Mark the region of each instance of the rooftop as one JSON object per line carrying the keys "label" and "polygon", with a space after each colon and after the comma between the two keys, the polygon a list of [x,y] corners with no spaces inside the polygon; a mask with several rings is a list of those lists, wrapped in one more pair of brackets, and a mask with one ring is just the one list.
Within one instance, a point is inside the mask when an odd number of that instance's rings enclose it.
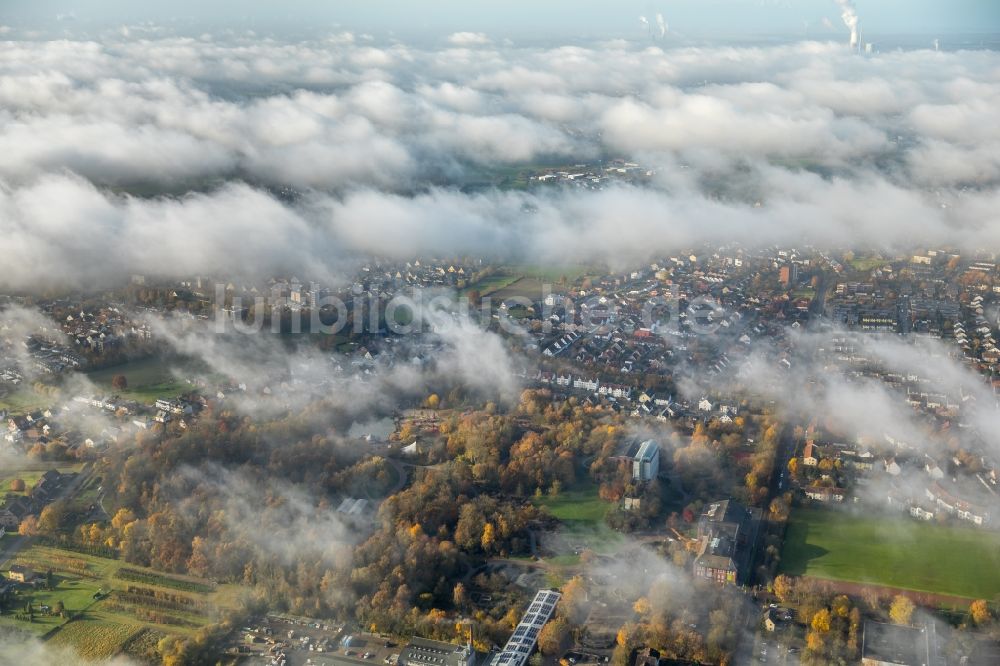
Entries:
{"label": "rooftop", "polygon": [[927,631],[925,627],[909,627],[869,621],[864,624],[862,643],[862,658],[890,664],[898,664],[902,666],[924,666],[929,663],[929,651]]}
{"label": "rooftop", "polygon": [[659,453],[659,444],[654,440],[649,440],[643,441],[635,457],[638,460],[651,460]]}

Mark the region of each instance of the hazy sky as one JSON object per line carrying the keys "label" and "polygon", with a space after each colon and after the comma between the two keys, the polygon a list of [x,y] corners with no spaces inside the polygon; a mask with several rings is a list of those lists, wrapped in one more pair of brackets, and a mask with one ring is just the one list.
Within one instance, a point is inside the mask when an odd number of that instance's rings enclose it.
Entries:
{"label": "hazy sky", "polygon": [[[0,24],[55,28],[67,23],[87,26],[147,21],[248,27],[263,30],[300,26],[316,28],[338,24],[346,28],[382,34],[446,33],[459,30],[483,31],[496,36],[633,36],[642,32],[638,16],[662,13],[673,32],[682,35],[812,34],[836,34],[822,19],[828,19],[839,32],[844,32],[835,0],[599,0],[436,0],[417,2],[394,0],[130,0],[3,0],[0,4]],[[941,34],[961,32],[1000,32],[1000,3],[996,0],[856,0],[864,31],[871,34]]]}

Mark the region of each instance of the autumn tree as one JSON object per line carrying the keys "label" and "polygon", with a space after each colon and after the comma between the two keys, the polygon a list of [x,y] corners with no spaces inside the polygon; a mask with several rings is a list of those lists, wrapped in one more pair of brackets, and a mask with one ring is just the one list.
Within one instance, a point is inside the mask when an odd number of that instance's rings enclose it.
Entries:
{"label": "autumn tree", "polygon": [[61,529],[66,522],[68,515],[68,506],[66,502],[60,500],[47,505],[41,512],[38,519],[38,528],[40,533],[49,535],[53,535]]}
{"label": "autumn tree", "polygon": [[195,536],[192,541],[191,550],[191,555],[187,561],[187,568],[190,573],[197,576],[204,576],[209,572],[210,568],[211,553],[208,545],[205,539],[200,536]]}
{"label": "autumn tree", "polygon": [[495,529],[492,523],[487,522],[484,526],[481,538],[481,546],[485,552],[491,552],[493,548],[496,539],[495,536]]}
{"label": "autumn tree", "polygon": [[558,612],[562,615],[572,624],[581,624],[585,621],[589,611],[588,600],[589,595],[586,583],[581,576],[574,576],[562,587],[562,597],[559,603]]}
{"label": "autumn tree", "polygon": [[991,618],[991,612],[987,601],[982,599],[973,601],[970,605],[970,615],[973,621],[977,625],[981,625],[988,622]]}
{"label": "autumn tree", "polygon": [[113,388],[119,391],[123,391],[128,388],[128,383],[127,379],[125,375],[120,374],[114,376],[112,380],[112,384]]}
{"label": "autumn tree", "polygon": [[798,458],[791,457],[787,464],[788,471],[790,472],[793,479],[798,477],[797,475],[799,468]]}
{"label": "autumn tree", "polygon": [[13,492],[24,492],[26,488],[25,480],[18,478],[11,480],[9,489]]}
{"label": "autumn tree", "polygon": [[832,614],[837,617],[842,618],[847,618],[851,610],[851,606],[849,598],[845,595],[838,595],[833,600],[831,604]]}
{"label": "autumn tree", "polygon": [[809,631],[806,637],[806,649],[810,652],[816,654],[822,652],[825,646],[825,645],[822,633],[815,631]]}
{"label": "autumn tree", "polygon": [[646,616],[650,613],[651,607],[649,599],[645,597],[641,597],[635,601],[633,605],[633,609],[635,613],[641,616]]}
{"label": "autumn tree", "polygon": [[453,603],[456,608],[461,609],[465,608],[469,600],[465,585],[462,582],[458,582],[453,589]]}
{"label": "autumn tree", "polygon": [[824,608],[814,614],[811,621],[811,627],[816,631],[822,633],[826,633],[830,631],[831,625],[831,615],[829,610]]}
{"label": "autumn tree", "polygon": [[789,502],[784,497],[776,497],[770,503],[769,509],[771,519],[779,522],[787,520],[790,510]]}
{"label": "autumn tree", "polygon": [[862,598],[873,612],[880,609],[880,599],[877,591],[873,588],[865,587],[862,592]]}
{"label": "autumn tree", "polygon": [[415,435],[415,429],[412,423],[408,422],[404,423],[400,430],[399,435],[399,442],[411,442]]}
{"label": "autumn tree", "polygon": [[122,530],[127,525],[135,521],[136,519],[134,512],[127,508],[120,508],[111,520],[111,526],[118,530]]}
{"label": "autumn tree", "polygon": [[37,517],[33,515],[27,515],[21,522],[19,526],[19,534],[26,536],[35,536],[39,534],[38,521]]}
{"label": "autumn tree", "polygon": [[557,617],[544,625],[538,635],[538,645],[541,652],[547,656],[553,657],[558,656],[562,653],[566,646],[570,633],[570,629],[569,625],[564,618]]}
{"label": "autumn tree", "polygon": [[787,575],[781,574],[775,578],[773,585],[774,592],[780,601],[784,603],[788,602],[794,594],[795,590],[795,581]]}
{"label": "autumn tree", "polygon": [[628,622],[619,629],[616,635],[616,643],[618,647],[625,648],[630,648],[632,645],[634,637],[636,633],[636,626]]}
{"label": "autumn tree", "polygon": [[889,614],[890,618],[895,624],[904,625],[909,625],[911,621],[915,608],[913,601],[908,597],[904,595],[896,595],[890,605]]}
{"label": "autumn tree", "polygon": [[851,656],[856,656],[859,646],[859,633],[861,626],[861,616],[859,608],[855,607],[850,610],[849,616],[848,637],[847,648]]}
{"label": "autumn tree", "polygon": [[485,522],[482,513],[475,504],[470,502],[461,506],[459,519],[455,529],[454,540],[462,548],[469,551],[474,550],[477,545],[481,545],[482,536],[484,536]]}

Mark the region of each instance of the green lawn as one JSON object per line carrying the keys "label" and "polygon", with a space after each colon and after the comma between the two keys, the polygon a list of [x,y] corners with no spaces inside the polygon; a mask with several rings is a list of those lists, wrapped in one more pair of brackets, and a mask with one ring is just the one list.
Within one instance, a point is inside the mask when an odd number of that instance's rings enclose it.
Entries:
{"label": "green lawn", "polygon": [[[195,361],[157,356],[153,356],[86,373],[87,378],[107,393],[144,403],[152,403],[159,397],[172,398],[192,390],[193,386],[184,381],[185,375],[205,374],[206,369]],[[0,409],[5,409],[14,414],[22,414],[54,405],[59,400],[57,391],[52,395],[36,392],[33,386],[24,386],[15,392],[0,396]],[[112,388],[112,380],[117,375],[124,375],[128,381],[128,388],[122,392]],[[175,368],[182,373],[180,379],[174,372]],[[61,396],[68,399],[73,396]]]}
{"label": "green lawn", "polygon": [[12,414],[21,415],[52,406],[57,400],[52,395],[36,392],[33,387],[22,386],[19,390],[0,395],[0,410],[6,410]]}
{"label": "green lawn", "polygon": [[790,520],[783,551],[781,569],[783,573],[888,586],[972,598],[992,598],[1000,592],[1000,534],[971,527],[950,527],[918,522],[902,517],[872,517],[825,509],[795,509]]}
{"label": "green lawn", "polygon": [[524,277],[502,288],[495,290],[490,295],[495,305],[512,298],[527,299],[533,302],[542,300],[548,293],[557,294],[565,294],[569,288],[568,285],[548,281],[533,277]]}
{"label": "green lawn", "polygon": [[[174,369],[191,370],[193,375],[196,371],[182,361],[155,356],[91,372],[87,375],[90,380],[108,392],[118,394],[125,398],[145,403],[152,403],[158,398],[171,398],[192,390],[193,386],[177,376]],[[123,391],[118,391],[112,387],[112,380],[117,375],[125,375],[129,387]]]}
{"label": "green lawn", "polygon": [[602,270],[593,266],[588,266],[580,264],[554,265],[550,264],[544,265],[529,265],[512,266],[510,270],[526,278],[533,279],[555,285],[565,279],[565,284],[571,284],[582,277],[595,272],[602,273]]}
{"label": "green lawn", "polygon": [[852,260],[850,264],[855,271],[868,272],[891,263],[890,261],[882,258],[874,257],[859,257]]}
{"label": "green lawn", "polygon": [[[572,542],[600,553],[608,553],[618,548],[623,540],[623,536],[608,527],[604,519],[612,505],[599,498],[597,484],[588,478],[556,496],[545,495],[534,500],[535,504],[547,508],[550,513],[563,524],[562,534]],[[578,558],[564,555],[563,561],[557,561],[556,564],[573,565]]]}
{"label": "green lawn", "polygon": [[31,603],[35,610],[33,622],[16,620],[10,612],[0,618],[0,623],[19,628],[39,634],[44,634],[66,622],[63,618],[53,615],[42,615],[38,609],[44,604],[53,609],[58,601],[62,601],[67,612],[72,613],[83,611],[95,603],[93,596],[100,588],[100,582],[86,577],[60,574],[55,574],[56,585],[54,590],[40,589],[31,591],[25,590],[18,594],[15,610],[23,610],[27,603]]}
{"label": "green lawn", "polygon": [[16,493],[24,496],[36,484],[45,470],[35,469],[33,470],[9,470],[0,471],[0,496],[13,492],[11,489],[11,482],[15,479],[22,479],[25,483],[25,491]]}
{"label": "green lawn", "polygon": [[518,274],[512,274],[505,272],[501,272],[489,276],[468,285],[462,292],[463,296],[472,290],[478,290],[481,296],[486,296],[491,294],[496,291],[503,289],[516,282],[522,277]]}
{"label": "green lawn", "polygon": [[601,523],[610,506],[598,496],[598,486],[588,479],[567,490],[562,491],[558,496],[545,495],[535,500],[536,505],[546,507],[554,517],[565,523],[577,522],[594,523]]}
{"label": "green lawn", "polygon": [[465,294],[472,289],[478,290],[482,296],[492,295],[495,301],[514,296],[524,296],[536,300],[542,297],[544,285],[550,285],[552,293],[562,293],[578,279],[594,272],[594,268],[581,265],[550,266],[534,265],[504,265],[496,273],[466,287],[461,293]]}

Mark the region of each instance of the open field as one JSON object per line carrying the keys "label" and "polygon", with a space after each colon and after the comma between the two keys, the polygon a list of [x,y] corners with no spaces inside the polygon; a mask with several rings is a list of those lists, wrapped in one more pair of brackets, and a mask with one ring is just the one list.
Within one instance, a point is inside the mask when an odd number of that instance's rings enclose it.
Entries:
{"label": "open field", "polygon": [[[45,471],[37,469],[35,470],[6,470],[0,471],[0,495],[4,495],[11,493],[22,495],[27,495],[30,490],[37,482]],[[16,492],[11,490],[11,482],[16,479],[20,479],[24,481],[25,485],[25,490],[21,492]]]}
{"label": "open field", "polygon": [[580,552],[584,549],[591,549],[600,553],[615,549],[622,540],[621,535],[608,527],[604,519],[611,505],[598,497],[598,485],[587,479],[554,497],[546,495],[534,500],[536,505],[546,507],[552,515],[562,523],[562,528],[557,534],[545,539],[546,545],[559,553],[553,563],[564,565],[578,564]]}
{"label": "open field", "polygon": [[481,296],[491,295],[495,292],[507,287],[520,279],[519,275],[503,271],[489,276],[468,285],[462,292],[465,294],[472,290],[478,290]]}
{"label": "open field", "polygon": [[[106,393],[119,395],[124,398],[143,403],[151,403],[160,397],[169,398],[178,396],[192,389],[192,385],[175,375],[174,369],[193,374],[205,372],[204,368],[199,367],[195,361],[153,356],[86,373],[86,377]],[[37,392],[33,386],[23,385],[16,390],[0,394],[0,410],[6,410],[16,415],[23,414],[51,406],[61,400],[67,400],[73,396],[61,395],[57,388],[51,387],[52,393]],[[128,381],[128,388],[122,392],[112,388],[112,380],[117,375],[124,375]]]}
{"label": "open field", "polygon": [[12,414],[19,415],[48,407],[53,403],[53,396],[37,392],[32,386],[22,386],[17,389],[0,394],[0,410],[6,410]]}
{"label": "open field", "polygon": [[[161,397],[175,397],[191,390],[192,386],[174,374],[174,368],[183,368],[183,364],[174,359],[155,356],[91,372],[87,376],[94,383],[108,392],[118,394],[124,398],[146,403],[150,403]],[[129,387],[122,392],[112,388],[112,380],[117,375],[125,375]]]}
{"label": "open field", "polygon": [[876,269],[891,263],[889,260],[883,258],[873,257],[858,257],[851,260],[850,264],[853,269],[857,271],[866,272]]}
{"label": "open field", "polygon": [[791,516],[782,555],[782,573],[861,583],[871,583],[898,588],[973,598],[992,598],[1000,592],[1000,534],[969,527],[949,527],[912,521],[904,517],[872,517],[822,509],[796,509]]}
{"label": "open field", "polygon": [[548,293],[563,294],[567,291],[567,286],[549,282],[532,277],[523,277],[508,285],[489,294],[495,303],[500,303],[507,299],[515,297],[532,301],[541,301],[546,295],[546,286],[548,286]]}
{"label": "open field", "polygon": [[465,189],[474,190],[489,187],[522,190],[529,187],[531,175],[541,171],[565,169],[567,165],[559,163],[551,164],[539,162],[511,165],[492,165],[472,168],[467,172]]}
{"label": "open field", "polygon": [[602,521],[609,508],[609,504],[599,498],[597,485],[588,479],[578,483],[570,489],[564,490],[557,496],[545,495],[535,500],[536,505],[546,507],[554,517],[565,523],[581,522],[586,523],[598,523]]}
{"label": "open field", "polygon": [[604,274],[604,270],[590,266],[574,264],[572,265],[520,265],[508,267],[510,271],[526,278],[555,285],[562,283],[570,285],[577,280],[587,275]]}
{"label": "open field", "polygon": [[579,265],[556,266],[512,265],[501,267],[495,274],[469,285],[462,293],[466,293],[473,289],[478,290],[482,296],[491,296],[495,303],[507,298],[516,297],[524,297],[534,300],[542,299],[544,286],[549,285],[552,293],[564,293],[576,280],[587,275],[601,272],[590,267]]}
{"label": "open field", "polygon": [[[14,608],[22,610],[29,601],[36,610],[33,622],[16,619],[12,611],[0,616],[0,626],[9,626],[40,634],[50,634],[55,642],[75,645],[84,652],[97,656],[113,649],[115,653],[126,641],[144,627],[160,632],[189,635],[215,618],[217,609],[231,607],[238,597],[238,591],[229,586],[215,586],[204,580],[158,572],[119,561],[52,547],[33,545],[16,557],[16,563],[29,566],[42,576],[51,568],[56,584],[54,590],[21,588]],[[53,608],[61,600],[68,614],[66,618],[43,614],[38,610],[43,604]],[[129,587],[138,588],[129,594]]]}
{"label": "open field", "polygon": [[97,618],[83,618],[68,623],[52,636],[50,642],[56,645],[73,648],[82,658],[89,660],[98,660],[107,659],[119,653],[127,641],[138,634],[142,629],[141,625],[105,621]]}

